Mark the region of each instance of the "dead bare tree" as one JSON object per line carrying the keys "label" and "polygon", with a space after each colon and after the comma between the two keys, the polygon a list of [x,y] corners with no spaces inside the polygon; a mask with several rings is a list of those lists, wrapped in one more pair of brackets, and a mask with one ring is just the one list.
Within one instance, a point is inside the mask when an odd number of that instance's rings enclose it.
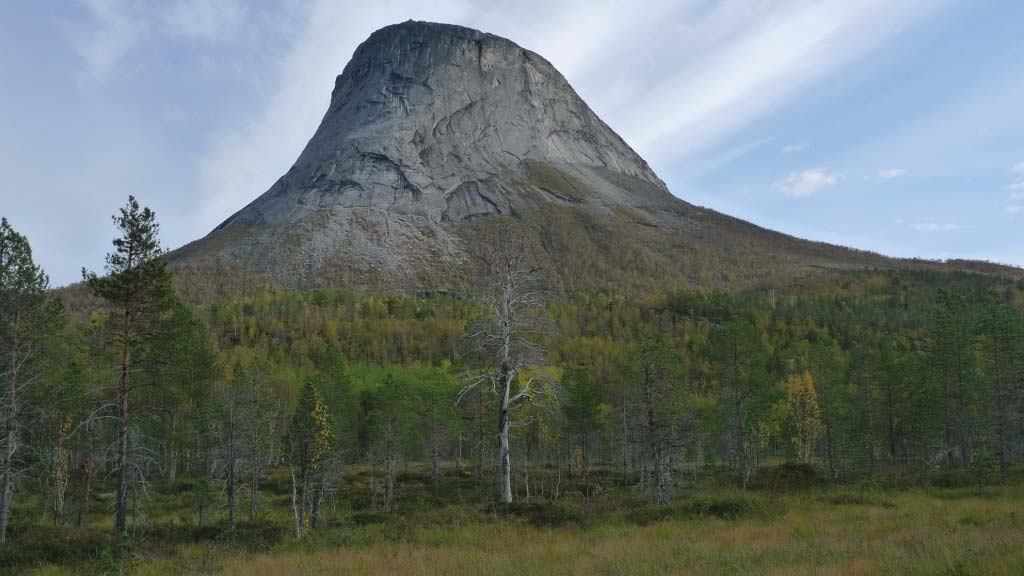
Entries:
{"label": "dead bare tree", "polygon": [[498,459],[500,500],[505,503],[513,503],[511,475],[510,434],[512,410],[518,404],[531,399],[543,383],[538,375],[527,375],[531,369],[543,366],[548,354],[540,342],[542,336],[551,331],[545,307],[549,292],[544,289],[542,271],[532,258],[526,235],[504,229],[505,234],[498,234],[476,255],[480,265],[481,286],[477,293],[478,300],[487,312],[469,327],[465,336],[476,370],[466,377],[467,384],[459,395],[459,402],[472,391],[490,388],[498,402]]}

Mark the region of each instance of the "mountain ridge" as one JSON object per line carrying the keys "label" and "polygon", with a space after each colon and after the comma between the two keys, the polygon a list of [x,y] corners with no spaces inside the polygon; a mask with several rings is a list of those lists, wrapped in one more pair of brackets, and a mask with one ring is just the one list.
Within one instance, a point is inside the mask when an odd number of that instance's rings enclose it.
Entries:
{"label": "mountain ridge", "polygon": [[979,263],[968,266],[895,259],[784,235],[677,199],[643,159],[591,110],[548,60],[502,37],[455,25],[409,21],[379,29],[361,44],[336,80],[330,104],[321,123],[293,166],[267,191],[201,239],[170,253],[174,266],[257,273],[291,289],[334,287],[404,292],[465,289],[473,275],[467,264],[475,246],[502,237],[511,225],[528,235],[562,289],[635,292],[788,284],[820,269],[872,268],[964,268],[1014,276],[1014,269]]}

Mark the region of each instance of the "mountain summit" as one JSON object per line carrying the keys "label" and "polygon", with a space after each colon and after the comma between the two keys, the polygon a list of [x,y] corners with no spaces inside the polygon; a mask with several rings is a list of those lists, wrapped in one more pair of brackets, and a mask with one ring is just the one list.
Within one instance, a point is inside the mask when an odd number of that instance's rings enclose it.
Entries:
{"label": "mountain summit", "polygon": [[267,191],[203,238],[171,254],[174,264],[256,272],[290,288],[341,287],[395,291],[459,290],[470,274],[465,264],[475,243],[485,242],[511,220],[529,233],[565,289],[640,291],[719,286],[746,286],[797,277],[816,267],[889,266],[895,262],[879,256],[790,238],[675,199],[647,163],[594,113],[548,60],[505,39],[460,26],[411,21],[379,29],[360,45],[336,82],[329,108],[316,132],[292,168]]}

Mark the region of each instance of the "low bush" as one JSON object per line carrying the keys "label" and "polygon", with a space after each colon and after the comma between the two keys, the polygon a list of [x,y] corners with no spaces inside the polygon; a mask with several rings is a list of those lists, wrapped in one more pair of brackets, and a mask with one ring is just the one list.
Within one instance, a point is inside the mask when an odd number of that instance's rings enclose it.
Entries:
{"label": "low bush", "polygon": [[41,525],[27,526],[16,524],[10,527],[8,535],[9,542],[16,543],[0,547],[0,567],[11,568],[37,563],[42,559],[49,563],[73,565],[89,564],[104,560],[109,564],[117,563],[130,554],[127,543],[114,537],[108,530],[80,529],[66,526],[60,527]]}
{"label": "low bush", "polygon": [[803,491],[823,485],[823,480],[812,465],[805,463],[787,462],[777,466],[768,466],[758,469],[750,478],[747,485],[750,489],[777,492]]}
{"label": "low bush", "polygon": [[672,502],[664,506],[648,505],[634,509],[628,515],[629,521],[641,525],[646,525],[658,522],[674,520],[715,518],[725,520],[735,520],[739,518],[768,515],[769,509],[762,501],[742,494],[728,494],[726,495],[716,495],[700,496]]}
{"label": "low bush", "polygon": [[560,501],[530,501],[526,502],[518,502],[506,507],[505,512],[523,518],[532,525],[542,527],[558,527],[573,523],[578,523],[581,519],[579,508]]}
{"label": "low bush", "polygon": [[928,485],[937,488],[964,488],[977,486],[978,482],[974,474],[968,469],[947,467],[930,471],[927,478]]}

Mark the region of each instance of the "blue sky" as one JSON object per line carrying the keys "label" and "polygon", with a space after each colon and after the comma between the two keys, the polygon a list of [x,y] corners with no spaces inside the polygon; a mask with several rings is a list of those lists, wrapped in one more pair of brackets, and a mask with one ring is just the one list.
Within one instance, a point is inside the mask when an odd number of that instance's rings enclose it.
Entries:
{"label": "blue sky", "polygon": [[982,259],[1024,265],[1024,40],[1019,40],[1024,4],[1013,0],[739,0],[731,1],[683,0],[622,3],[600,0],[493,2],[458,0],[402,2],[187,0],[0,2],[0,212],[32,240],[38,260],[58,285],[78,280],[82,266],[99,270],[113,233],[109,218],[131,193],[158,212],[164,243],[171,249],[200,236],[267,189],[290,166],[324,114],[333,84],[358,43],[380,26],[413,18],[462,24],[505,36],[545,56],[562,71],[590,106],[649,161],[677,196],[790,234],[901,256]]}

